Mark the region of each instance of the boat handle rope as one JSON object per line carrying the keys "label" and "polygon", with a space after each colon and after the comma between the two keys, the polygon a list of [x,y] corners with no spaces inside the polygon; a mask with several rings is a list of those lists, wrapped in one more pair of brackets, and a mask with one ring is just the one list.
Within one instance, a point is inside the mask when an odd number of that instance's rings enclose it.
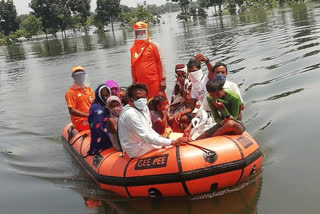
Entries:
{"label": "boat handle rope", "polygon": [[215,162],[217,160],[217,156],[216,152],[207,148],[197,145],[187,142],[186,144],[192,146],[201,150],[205,153],[204,159],[208,162],[211,163]]}
{"label": "boat handle rope", "polygon": [[88,136],[87,132],[86,134],[82,135],[77,138],[71,143],[70,144],[72,147],[80,138],[84,138],[81,140],[83,140]]}

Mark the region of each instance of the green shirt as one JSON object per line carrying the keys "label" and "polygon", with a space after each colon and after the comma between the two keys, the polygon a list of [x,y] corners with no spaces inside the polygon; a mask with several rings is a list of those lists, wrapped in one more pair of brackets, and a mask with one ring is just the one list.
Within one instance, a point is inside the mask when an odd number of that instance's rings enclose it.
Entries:
{"label": "green shirt", "polygon": [[231,116],[234,118],[235,122],[238,118],[239,113],[241,104],[242,104],[241,100],[238,94],[233,91],[229,90],[224,90],[225,92],[225,97],[222,99],[217,99],[220,102],[224,104],[225,108],[225,110],[221,111],[216,108],[213,103],[216,99],[217,98],[214,98],[210,97],[210,95],[207,96],[207,100],[212,112],[215,122],[219,124],[223,121],[226,116]]}

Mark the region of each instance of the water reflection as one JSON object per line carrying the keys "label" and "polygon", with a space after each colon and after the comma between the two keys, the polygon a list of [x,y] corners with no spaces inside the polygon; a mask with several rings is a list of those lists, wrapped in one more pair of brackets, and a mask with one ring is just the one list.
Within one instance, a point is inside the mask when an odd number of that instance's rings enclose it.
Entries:
{"label": "water reflection", "polygon": [[67,38],[66,38],[62,39],[62,40],[64,52],[64,54],[70,54],[77,53],[78,51],[78,47],[77,42],[73,39]]}
{"label": "water reflection", "polygon": [[85,35],[81,37],[82,43],[85,51],[89,51],[93,50],[92,40],[91,35]]}
{"label": "water reflection", "polygon": [[301,89],[297,89],[292,91],[284,92],[280,94],[269,97],[269,98],[258,101],[252,100],[251,103],[257,103],[261,102],[268,101],[276,100],[282,98],[298,93],[302,92],[305,89],[303,88],[299,88]]}
{"label": "water reflection", "polygon": [[11,84],[19,84],[19,83],[23,78],[25,74],[26,70],[25,72],[25,67],[22,65],[21,64],[18,68],[12,69],[7,72],[8,78],[8,83]]}
{"label": "water reflection", "polygon": [[55,40],[46,40],[39,42],[37,42],[33,43],[32,48],[33,52],[39,57],[51,57],[61,55],[63,52],[63,46],[61,45],[61,41],[57,39],[53,39]]}
{"label": "water reflection", "polygon": [[309,26],[310,24],[309,16],[308,13],[309,13],[306,5],[307,4],[301,3],[300,4],[292,6],[292,17],[294,21],[294,25],[298,27],[303,26]]}
{"label": "water reflection", "polygon": [[111,39],[109,34],[102,32],[101,33],[97,33],[97,40],[98,44],[99,44],[104,48],[108,48],[112,46],[112,42],[111,44],[112,39]]}
{"label": "water reflection", "polygon": [[180,198],[174,199],[136,199],[112,201],[103,199],[95,199],[84,197],[86,206],[92,210],[90,213],[115,213],[119,214],[132,213],[161,214],[159,213],[176,214],[199,214],[197,213],[206,214],[218,213],[221,214],[231,214],[235,213],[252,214],[256,213],[257,207],[257,202],[260,195],[262,183],[262,178],[258,177],[242,188],[242,189],[231,192],[224,193],[213,198],[210,198],[198,200],[199,199],[193,200]]}
{"label": "water reflection", "polygon": [[[268,20],[268,16],[270,12],[266,10],[253,10],[249,13],[244,13],[239,16],[240,23],[242,24],[259,23],[264,23]],[[256,32],[254,27],[252,31],[252,32]]]}
{"label": "water reflection", "polygon": [[13,61],[17,61],[24,60],[26,59],[26,55],[24,47],[22,44],[18,45],[8,46],[6,47],[7,51],[7,60],[8,62]]}

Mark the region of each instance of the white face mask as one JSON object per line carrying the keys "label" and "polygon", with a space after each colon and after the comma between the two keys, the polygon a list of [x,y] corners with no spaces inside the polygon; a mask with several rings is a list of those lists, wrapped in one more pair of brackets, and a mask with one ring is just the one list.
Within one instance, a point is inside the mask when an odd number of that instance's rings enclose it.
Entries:
{"label": "white face mask", "polygon": [[196,83],[200,82],[203,76],[202,69],[200,69],[200,70],[192,72],[189,72],[189,76],[191,80],[192,84],[196,84]]}
{"label": "white face mask", "polygon": [[73,76],[74,81],[76,85],[81,86],[85,83],[86,78],[86,74],[80,74],[82,75],[77,75]]}
{"label": "white face mask", "polygon": [[133,102],[135,107],[140,110],[143,110],[147,104],[147,99],[145,98],[141,98]]}

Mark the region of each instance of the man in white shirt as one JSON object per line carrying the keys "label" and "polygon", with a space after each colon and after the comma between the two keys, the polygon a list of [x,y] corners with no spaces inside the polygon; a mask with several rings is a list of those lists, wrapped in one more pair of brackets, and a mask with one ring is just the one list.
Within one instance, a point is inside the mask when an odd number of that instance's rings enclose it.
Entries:
{"label": "man in white shirt", "polygon": [[152,128],[152,124],[149,110],[147,104],[147,99],[148,91],[145,85],[141,84],[132,84],[128,89],[128,95],[132,102],[125,106],[120,115],[118,121],[118,130],[120,142],[122,148],[125,153],[131,158],[138,157],[143,155],[155,149],[160,149],[164,146],[177,145],[187,143],[188,139],[184,137],[173,140],[162,137],[156,132]]}

